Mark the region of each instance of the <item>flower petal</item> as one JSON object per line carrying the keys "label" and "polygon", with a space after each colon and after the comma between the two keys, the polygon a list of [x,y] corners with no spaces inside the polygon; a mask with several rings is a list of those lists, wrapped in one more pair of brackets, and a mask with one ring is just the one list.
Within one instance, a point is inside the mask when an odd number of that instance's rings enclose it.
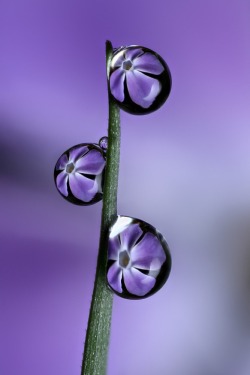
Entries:
{"label": "flower petal", "polygon": [[87,146],[83,146],[81,147],[74,147],[70,152],[69,156],[70,162],[71,162],[75,163],[78,159],[79,158],[83,156],[88,152],[89,148]]}
{"label": "flower petal", "polygon": [[107,279],[111,287],[116,291],[120,293],[122,293],[123,290],[122,289],[121,281],[122,275],[122,271],[118,264],[118,262],[115,262],[109,269],[107,275]]}
{"label": "flower petal", "polygon": [[150,77],[136,70],[126,72],[126,77],[129,94],[132,100],[137,104],[144,108],[149,108],[159,93],[161,88],[160,82],[156,79]]}
{"label": "flower petal", "polygon": [[134,59],[133,63],[134,69],[140,70],[140,71],[158,75],[162,73],[164,71],[164,67],[163,66],[157,57],[151,53],[148,52]]}
{"label": "flower petal", "polygon": [[84,202],[90,202],[94,197],[98,191],[98,185],[95,180],[90,179],[78,173],[73,173],[69,174],[69,184],[73,195]]}
{"label": "flower petal", "polygon": [[58,189],[63,195],[67,197],[68,195],[67,183],[68,179],[68,175],[65,171],[61,171],[63,172],[59,173],[56,179],[56,184]]}
{"label": "flower petal", "polygon": [[118,101],[123,102],[124,100],[124,84],[125,74],[123,70],[124,69],[119,68],[113,72],[110,77],[110,89],[112,94]]}
{"label": "flower petal", "polygon": [[105,164],[105,160],[102,154],[98,151],[93,149],[94,150],[91,150],[86,154],[82,157],[76,161],[75,168],[76,172],[96,175],[101,173],[103,171]]}
{"label": "flower petal", "polygon": [[111,260],[117,260],[118,258],[118,254],[121,248],[121,245],[118,237],[116,236],[112,238],[109,238],[108,251],[108,259]]}
{"label": "flower petal", "polygon": [[132,249],[131,254],[131,258],[132,266],[138,268],[152,271],[159,270],[166,259],[166,256],[161,244],[157,238],[151,233],[146,233],[140,242]]}
{"label": "flower petal", "polygon": [[150,276],[146,275],[132,267],[132,268],[128,269],[124,269],[123,272],[124,282],[128,292],[137,296],[143,296],[150,292],[151,290],[154,286],[156,282],[156,279]]}
{"label": "flower petal", "polygon": [[58,160],[56,164],[56,170],[63,170],[66,166],[68,162],[68,158],[66,154],[63,154]]}
{"label": "flower petal", "polygon": [[125,54],[126,58],[127,59],[131,60],[131,61],[137,57],[142,53],[143,53],[142,49],[138,48],[130,48],[132,49],[128,49]]}
{"label": "flower petal", "polygon": [[132,224],[127,227],[120,233],[122,249],[125,250],[131,250],[136,242],[140,237],[142,235],[142,231],[138,224]]}

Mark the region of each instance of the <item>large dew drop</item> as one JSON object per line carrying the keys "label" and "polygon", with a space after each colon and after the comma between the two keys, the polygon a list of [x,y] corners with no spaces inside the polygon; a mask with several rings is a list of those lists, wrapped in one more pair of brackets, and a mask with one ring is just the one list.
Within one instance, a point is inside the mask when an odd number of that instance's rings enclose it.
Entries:
{"label": "large dew drop", "polygon": [[157,292],[165,283],[169,275],[171,267],[171,258],[168,246],[163,236],[151,225],[141,220],[124,216],[119,216],[109,231],[108,252],[108,259],[107,278],[108,284],[113,291],[121,297],[129,299],[140,299],[148,297]]}

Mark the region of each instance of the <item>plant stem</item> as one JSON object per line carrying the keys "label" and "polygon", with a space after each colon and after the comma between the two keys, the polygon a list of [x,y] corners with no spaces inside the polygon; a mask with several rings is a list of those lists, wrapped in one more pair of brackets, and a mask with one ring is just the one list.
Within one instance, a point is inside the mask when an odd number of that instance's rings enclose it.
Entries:
{"label": "plant stem", "polygon": [[[103,203],[99,250],[94,288],[91,305],[86,336],[82,366],[81,375],[105,375],[106,369],[111,320],[112,313],[113,293],[107,288],[106,275],[107,263],[108,241],[108,230],[113,223],[117,216],[117,196],[120,148],[120,116],[119,109],[109,94],[109,117],[108,140],[108,145],[105,178],[103,193]],[[112,42],[106,41],[106,58],[107,70],[109,73],[109,68],[113,52]]]}

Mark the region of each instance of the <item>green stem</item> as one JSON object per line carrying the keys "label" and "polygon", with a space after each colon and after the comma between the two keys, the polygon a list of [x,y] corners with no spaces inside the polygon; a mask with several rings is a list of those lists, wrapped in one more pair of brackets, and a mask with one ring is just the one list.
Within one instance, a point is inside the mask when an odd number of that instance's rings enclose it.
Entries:
{"label": "green stem", "polygon": [[[118,107],[109,94],[109,117],[108,140],[108,146],[104,187],[102,217],[100,237],[99,250],[94,288],[91,305],[86,336],[83,360],[82,365],[81,375],[105,375],[106,369],[111,320],[112,312],[113,295],[107,286],[106,278],[108,237],[108,231],[117,216],[117,196],[120,147],[120,116]],[[107,70],[108,72],[113,52],[113,48],[111,43],[107,40],[106,45],[106,56]]]}

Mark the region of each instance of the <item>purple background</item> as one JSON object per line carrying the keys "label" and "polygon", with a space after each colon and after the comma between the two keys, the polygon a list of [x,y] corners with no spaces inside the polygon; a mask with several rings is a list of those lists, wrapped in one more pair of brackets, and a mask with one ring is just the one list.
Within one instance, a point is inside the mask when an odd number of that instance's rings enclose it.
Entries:
{"label": "purple background", "polygon": [[147,116],[138,117],[121,113],[122,136],[118,210],[120,214],[141,218],[155,226],[165,235],[172,253],[173,267],[169,280],[162,290],[154,296],[142,301],[126,301],[115,296],[109,357],[108,375],[248,375],[250,371],[250,230],[250,149],[249,145],[250,59],[250,4],[248,0],[170,1],[128,1],[1,0],[0,11],[0,142],[1,165],[0,288],[0,375],[79,375],[86,327],[94,277],[99,235],[101,204],[88,207],[78,207],[67,203],[56,191],[53,180],[53,169],[58,156],[69,147],[82,142],[95,142],[106,133],[108,112],[106,87],[105,40],[110,39],[114,46],[140,44],[156,51],[168,62],[173,78],[173,88],[168,101],[159,111]]}

